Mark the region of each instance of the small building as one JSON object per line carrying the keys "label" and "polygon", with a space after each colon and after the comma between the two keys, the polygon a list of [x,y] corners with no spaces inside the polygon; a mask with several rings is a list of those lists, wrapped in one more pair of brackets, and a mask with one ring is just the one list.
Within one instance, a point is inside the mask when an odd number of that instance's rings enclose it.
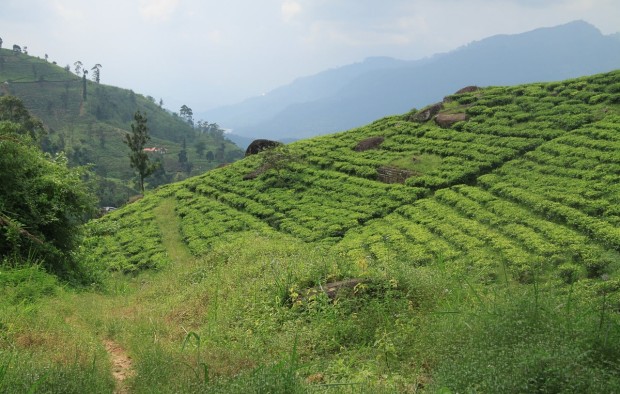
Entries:
{"label": "small building", "polygon": [[149,148],[144,148],[143,151],[149,153],[154,153],[163,154],[167,153],[167,149],[163,147],[151,147]]}

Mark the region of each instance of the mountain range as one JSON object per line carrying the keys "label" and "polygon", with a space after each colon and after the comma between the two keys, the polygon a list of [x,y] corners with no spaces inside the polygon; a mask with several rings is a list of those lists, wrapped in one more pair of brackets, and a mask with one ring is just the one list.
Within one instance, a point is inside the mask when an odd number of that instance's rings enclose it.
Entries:
{"label": "mountain range", "polygon": [[240,103],[215,109],[202,113],[205,119],[214,119],[225,128],[232,129],[231,140],[238,136],[248,138],[267,138],[283,140],[294,140],[358,127],[383,116],[404,112],[440,99],[467,85],[489,86],[494,85],[509,85],[541,81],[554,81],[612,70],[620,66],[620,34],[604,35],[594,26],[584,21],[575,21],[559,26],[539,29],[515,35],[498,35],[474,42],[449,52],[414,61],[405,61],[385,57],[369,58],[361,62],[330,70],[296,80],[290,84],[278,88],[262,96],[250,98]]}

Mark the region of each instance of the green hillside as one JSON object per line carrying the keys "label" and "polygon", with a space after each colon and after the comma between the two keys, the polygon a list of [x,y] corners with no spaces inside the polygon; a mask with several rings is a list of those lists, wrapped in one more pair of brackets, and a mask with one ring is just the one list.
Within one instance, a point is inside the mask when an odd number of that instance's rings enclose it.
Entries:
{"label": "green hillside", "polygon": [[[145,97],[130,90],[100,84],[90,80],[85,81],[70,71],[42,59],[0,48],[0,81],[4,82],[0,88],[1,95],[14,95],[21,99],[31,113],[43,121],[49,134],[42,147],[49,152],[65,151],[72,165],[94,164],[94,173],[103,178],[98,183],[98,192],[102,206],[119,205],[131,195],[137,194],[132,182],[134,175],[127,157],[129,150],[123,142],[124,134],[128,132],[135,112],[140,111],[146,113],[151,137],[150,146],[167,149],[165,155],[154,155],[153,160],[162,160],[166,174],[149,180],[153,186],[188,177],[187,169],[180,164],[178,156],[185,139],[188,162],[193,164],[189,175],[196,175],[225,163],[231,162],[243,156],[241,150],[224,138],[221,132],[215,133],[193,128],[186,120],[163,109],[151,98]],[[194,147],[200,140],[206,147],[200,156]],[[211,151],[215,160],[207,160],[205,153]],[[86,82],[86,95],[84,98],[84,82]],[[105,77],[105,68],[101,72]]]}
{"label": "green hillside", "polygon": [[[620,386],[620,71],[565,81],[507,87],[471,88],[445,98],[442,104],[386,118],[360,128],[272,149],[179,183],[162,186],[139,201],[89,224],[80,255],[93,276],[93,289],[77,293],[65,290],[50,298],[35,294],[31,313],[7,305],[0,346],[0,382],[30,387],[40,381],[23,371],[55,371],[41,384],[53,392],[64,373],[77,386],[108,393],[113,388],[138,392],[618,392]],[[116,357],[107,345],[111,341],[133,359],[122,380],[109,374]],[[49,333],[62,337],[75,351],[75,362],[59,356]]]}

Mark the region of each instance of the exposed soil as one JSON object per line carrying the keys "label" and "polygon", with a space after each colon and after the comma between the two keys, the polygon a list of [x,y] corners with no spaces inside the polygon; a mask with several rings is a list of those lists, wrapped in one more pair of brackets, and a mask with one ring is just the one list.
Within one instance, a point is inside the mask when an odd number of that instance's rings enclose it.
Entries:
{"label": "exposed soil", "polygon": [[134,375],[135,372],[132,367],[132,361],[126,352],[124,348],[117,343],[111,340],[104,340],[103,342],[112,362],[113,368],[113,376],[116,382],[116,388],[114,392],[117,394],[125,394],[129,392],[125,384],[126,379]]}
{"label": "exposed soil", "polygon": [[372,149],[377,149],[384,141],[384,137],[380,136],[376,136],[378,137],[371,137],[366,139],[359,142],[354,149],[355,151],[360,152]]}

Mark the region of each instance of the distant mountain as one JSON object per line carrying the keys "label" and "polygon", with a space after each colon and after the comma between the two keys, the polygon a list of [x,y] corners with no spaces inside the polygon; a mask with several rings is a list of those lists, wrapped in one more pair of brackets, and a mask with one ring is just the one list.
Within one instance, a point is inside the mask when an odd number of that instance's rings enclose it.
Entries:
{"label": "distant mountain", "polygon": [[370,71],[382,69],[392,69],[405,66],[408,62],[387,57],[375,57],[366,59],[362,62],[324,71],[312,76],[299,78],[290,84],[276,89],[264,95],[248,99],[238,104],[221,107],[213,110],[197,114],[200,118],[217,121],[220,125],[230,125],[236,127],[250,127],[255,124],[270,120],[292,104],[310,102],[331,97],[348,84],[360,76]]}
{"label": "distant mountain", "polygon": [[419,61],[407,62],[384,58],[374,59],[300,79],[261,97],[256,97],[239,104],[207,112],[204,117],[214,120],[241,136],[282,139],[303,138],[357,127],[383,116],[402,112],[436,101],[466,85],[508,85],[541,81],[556,81],[620,68],[620,41],[617,36],[605,36],[595,27],[585,21],[576,21],[561,26],[539,29],[517,35],[499,35],[474,42],[450,52]]}

